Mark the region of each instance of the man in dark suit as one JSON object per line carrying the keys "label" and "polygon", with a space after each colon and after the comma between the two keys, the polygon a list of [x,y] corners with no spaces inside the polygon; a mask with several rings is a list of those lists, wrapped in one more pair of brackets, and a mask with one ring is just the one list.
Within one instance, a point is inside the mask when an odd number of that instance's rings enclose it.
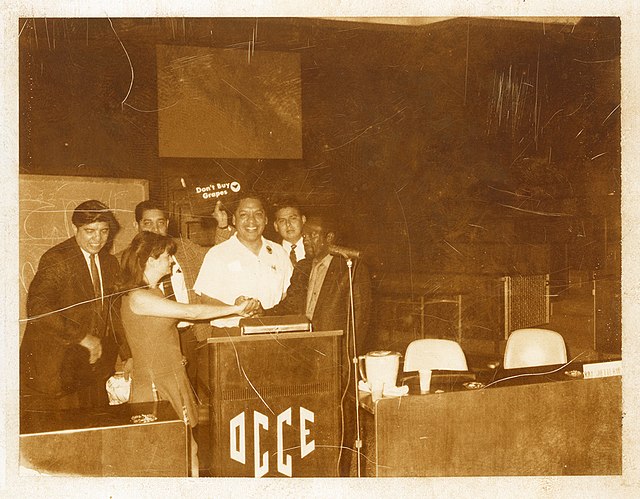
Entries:
{"label": "man in dark suit", "polygon": [[[303,229],[306,257],[296,263],[290,285],[284,300],[274,307],[265,312],[269,315],[278,315],[301,314],[306,315],[311,320],[315,331],[342,330],[351,333],[350,317],[350,294],[347,262],[343,257],[331,255],[329,249],[331,245],[336,244],[337,232],[334,224],[328,217],[312,216],[307,219]],[[353,267],[354,289],[354,307],[356,323],[356,347],[361,354],[368,333],[371,302],[371,289],[368,268],[362,262],[355,262]],[[342,341],[346,341],[346,333]]]}
{"label": "man in dark suit", "polygon": [[[340,464],[340,472],[343,477],[350,474],[351,459],[355,451],[355,439],[356,435],[354,382],[353,367],[351,360],[355,354],[353,350],[353,328],[350,320],[351,316],[349,274],[346,260],[342,257],[330,253],[330,246],[336,243],[337,233],[335,225],[329,217],[311,216],[306,219],[303,230],[303,236],[306,258],[297,263],[285,299],[280,303],[264,313],[271,315],[305,314],[312,322],[315,331],[343,330],[340,368],[342,393],[346,393],[343,404],[344,423],[343,430],[343,445],[351,449],[343,452]],[[371,303],[371,292],[370,279],[367,267],[361,262],[356,261],[353,266],[353,285],[356,343],[357,354],[362,354],[368,332]]]}
{"label": "man in dark suit", "polygon": [[109,253],[110,242],[118,229],[118,224],[112,212],[102,202],[92,200],[81,203],[74,211],[72,217],[74,236],[50,249],[41,257],[36,274],[29,288],[27,299],[28,320],[20,351],[21,367],[20,389],[22,409],[53,410],[83,407],[97,407],[108,404],[105,382],[113,372],[118,348],[111,330],[109,318],[110,301],[115,289],[115,282],[119,269],[117,259]]}
{"label": "man in dark suit", "polygon": [[306,220],[305,214],[303,215],[299,205],[293,198],[286,198],[279,201],[274,207],[274,230],[277,232],[281,239],[280,243],[288,254],[293,265],[305,258],[305,251],[302,234],[303,232],[303,226]]}

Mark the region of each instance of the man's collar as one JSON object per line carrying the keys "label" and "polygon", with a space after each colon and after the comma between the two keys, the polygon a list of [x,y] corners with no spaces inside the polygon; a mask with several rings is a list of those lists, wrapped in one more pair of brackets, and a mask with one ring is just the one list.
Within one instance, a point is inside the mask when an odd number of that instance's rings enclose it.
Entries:
{"label": "man's collar", "polygon": [[313,265],[315,266],[321,264],[327,264],[331,261],[332,257],[333,256],[329,253],[327,253],[324,257],[319,260],[315,259],[313,261]]}
{"label": "man's collar", "polygon": [[[268,253],[272,253],[273,249],[269,241],[264,238],[264,236],[261,236],[261,244],[260,249],[258,253],[262,252],[265,248],[265,246]],[[241,245],[245,248],[253,253],[253,250],[248,246],[243,243],[238,237],[237,232],[230,238],[235,238],[236,242]]]}
{"label": "man's collar", "polygon": [[302,242],[303,238],[301,237],[294,243],[292,243],[285,239],[284,238],[282,242],[284,246],[285,244],[291,246],[294,244],[297,246],[303,245],[302,244]]}
{"label": "man's collar", "polygon": [[[85,260],[89,261],[91,256],[91,254],[83,249],[83,248],[78,245],[79,248],[83,255],[85,259]],[[98,254],[96,254],[96,257],[98,257]]]}

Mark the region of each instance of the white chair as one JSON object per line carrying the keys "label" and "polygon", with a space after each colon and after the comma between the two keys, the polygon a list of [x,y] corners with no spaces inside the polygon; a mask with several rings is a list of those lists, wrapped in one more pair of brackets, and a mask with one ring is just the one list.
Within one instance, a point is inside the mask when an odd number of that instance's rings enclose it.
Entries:
{"label": "white chair", "polygon": [[532,328],[514,330],[508,338],[505,348],[503,367],[509,369],[557,364],[563,364],[567,362],[567,355],[565,343],[563,337],[558,333],[551,330]]}
{"label": "white chair", "polygon": [[408,346],[405,354],[403,371],[438,370],[464,371],[468,370],[466,359],[463,350],[457,342],[451,340],[439,339],[419,339],[411,342]]}

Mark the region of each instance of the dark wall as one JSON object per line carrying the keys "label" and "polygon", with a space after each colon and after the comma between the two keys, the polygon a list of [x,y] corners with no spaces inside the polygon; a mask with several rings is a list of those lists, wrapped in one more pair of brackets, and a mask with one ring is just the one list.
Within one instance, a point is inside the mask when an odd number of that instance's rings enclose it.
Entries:
{"label": "dark wall", "polygon": [[157,155],[157,130],[155,76],[155,62],[148,43],[130,34],[122,38],[134,68],[133,85],[130,89],[132,76],[127,57],[107,20],[46,20],[37,19],[27,22],[20,39],[20,173],[28,173],[145,178],[149,180],[152,194],[158,192],[160,174]]}
{"label": "dark wall", "polygon": [[[152,196],[169,200],[176,179],[186,174],[206,176],[220,167],[237,171],[255,188],[271,196],[294,192],[306,206],[327,205],[338,209],[347,231],[343,242],[365,247],[372,263],[384,269],[436,272],[562,273],[568,268],[619,268],[620,198],[620,26],[617,18],[585,19],[575,26],[547,23],[512,23],[494,20],[460,19],[419,27],[374,25],[307,19],[163,19],[70,19],[28,20],[20,38],[20,172],[149,178]],[[233,49],[295,51],[301,54],[304,160],[251,160],[158,158],[155,69],[155,43],[199,45]]]}

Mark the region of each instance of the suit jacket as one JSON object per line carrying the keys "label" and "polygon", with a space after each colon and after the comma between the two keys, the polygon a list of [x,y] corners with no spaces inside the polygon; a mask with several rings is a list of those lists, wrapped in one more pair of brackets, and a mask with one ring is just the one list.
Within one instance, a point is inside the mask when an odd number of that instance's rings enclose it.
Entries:
{"label": "suit jacket", "polygon": [[[315,331],[344,330],[343,346],[351,351],[350,334],[351,329],[350,314],[350,301],[348,268],[345,259],[339,256],[334,256],[328,269],[319,294],[312,320],[313,326]],[[371,289],[369,273],[366,265],[359,262],[354,267],[354,301],[356,329],[357,351],[362,354],[369,328],[371,301]],[[266,312],[269,315],[305,314],[308,285],[312,266],[312,259],[305,258],[297,263],[285,298],[282,302]]]}
{"label": "suit jacket", "polygon": [[[41,393],[57,396],[74,391],[86,380],[80,379],[85,373],[97,378],[107,378],[113,371],[117,352],[108,317],[111,298],[115,290],[115,283],[119,269],[117,260],[104,247],[99,256],[105,304],[95,301],[91,275],[85,259],[76,241],[73,237],[50,249],[41,257],[36,274],[29,288],[27,299],[28,320],[21,346],[21,382]],[[78,343],[88,334],[101,338],[103,351],[100,360],[93,366],[88,365],[89,352]]]}

